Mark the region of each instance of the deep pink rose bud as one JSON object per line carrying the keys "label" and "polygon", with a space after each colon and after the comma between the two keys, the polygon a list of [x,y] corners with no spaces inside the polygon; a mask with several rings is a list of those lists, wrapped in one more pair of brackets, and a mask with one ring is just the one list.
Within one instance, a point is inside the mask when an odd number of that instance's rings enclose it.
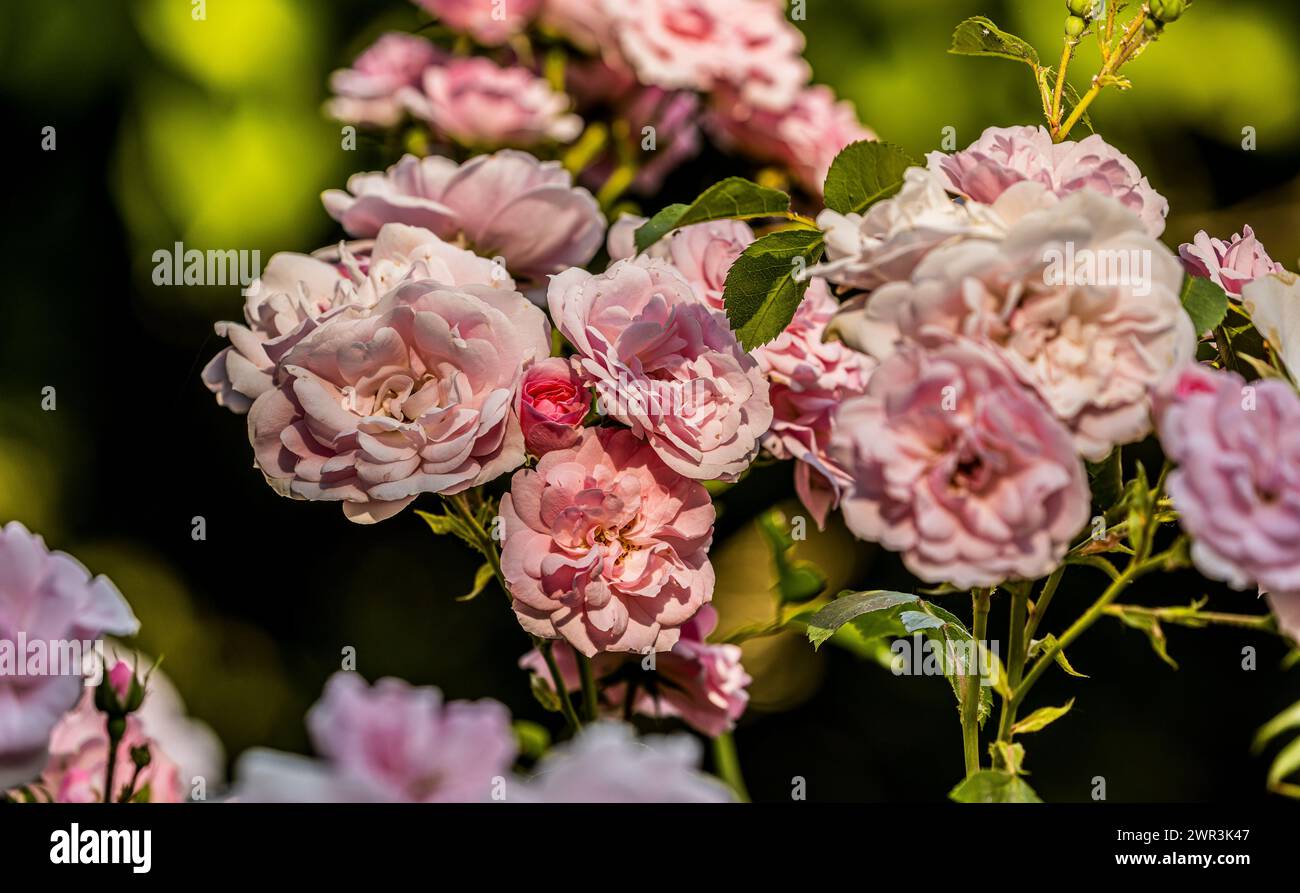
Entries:
{"label": "deep pink rose bud", "polygon": [[562,358],[555,357],[546,359],[532,365],[525,373],[516,398],[516,410],[521,423],[527,451],[533,455],[540,456],[553,450],[567,448],[577,442],[581,425],[590,408],[591,394],[570,362]]}
{"label": "deep pink rose bud", "polygon": [[108,675],[109,682],[120,700],[125,703],[130,693],[133,674],[129,665],[124,661],[118,661],[112,668]]}

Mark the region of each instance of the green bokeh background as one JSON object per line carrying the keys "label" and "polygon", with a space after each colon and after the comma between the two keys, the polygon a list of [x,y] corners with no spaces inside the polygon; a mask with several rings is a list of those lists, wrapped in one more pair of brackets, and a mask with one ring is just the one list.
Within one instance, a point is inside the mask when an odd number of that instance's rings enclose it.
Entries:
{"label": "green bokeh background", "polygon": [[[526,643],[495,590],[466,605],[452,600],[470,586],[476,562],[456,542],[435,540],[411,512],[373,528],[354,527],[333,506],[290,503],[273,496],[252,467],[243,422],[215,406],[197,376],[218,346],[210,323],[240,313],[237,288],[156,287],[150,280],[153,252],[181,240],[190,247],[309,251],[341,236],[318,202],[320,191],[390,160],[372,142],[344,152],[338,126],[320,114],[328,77],[385,27],[416,28],[421,14],[401,0],[208,0],[206,21],[193,21],[190,0],[62,0],[0,6],[0,86],[10,144],[20,147],[6,190],[6,287],[0,302],[0,522],[15,518],[116,581],[144,622],[139,647],[160,654],[192,711],[215,727],[233,756],[254,743],[305,751],[302,716],[346,647],[355,647],[361,672],[439,685],[452,697],[497,697],[523,717],[544,720],[514,662]],[[1295,269],[1300,252],[1300,4],[1202,0],[1127,72],[1135,87],[1127,95],[1107,90],[1092,108],[1096,128],[1133,158],[1173,206],[1165,241],[1175,246],[1203,227],[1223,237],[1250,223],[1276,259]],[[1094,775],[1107,777],[1109,797],[1124,801],[1262,797],[1265,762],[1247,753],[1253,728],[1297,697],[1297,677],[1278,672],[1281,644],[1231,631],[1170,631],[1178,673],[1156,660],[1140,634],[1107,624],[1071,654],[1090,680],[1052,678],[1041,687],[1044,704],[1080,695],[1073,714],[1030,742],[1035,787],[1049,800],[1087,800]],[[815,655],[795,637],[767,642],[747,653],[755,705],[736,735],[754,795],[783,799],[795,775],[807,778],[811,799],[941,798],[960,773],[959,732],[950,694],[941,680],[897,678],[839,648]],[[947,126],[963,147],[991,124],[1038,123],[1037,93],[1026,68],[1012,62],[947,55],[952,27],[968,15],[985,14],[1056,59],[1064,11],[1058,0],[1010,3],[955,0],[808,0],[803,27],[816,76],[856,103],[862,121],[918,156],[937,147]],[[716,559],[724,629],[766,615],[769,573],[751,518],[774,496],[791,497],[789,468],[762,468],[723,502]],[[835,586],[909,585],[895,561],[832,529],[812,535],[799,554],[826,564]],[[1149,585],[1144,598],[1174,603],[1211,593],[1222,610],[1254,610],[1252,601],[1184,574]],[[708,157],[674,180],[665,204],[730,171]],[[1055,610],[1078,609],[1099,582],[1083,574],[1063,589]],[[1073,67],[1081,86],[1097,61],[1091,47]],[[1242,672],[1241,649],[1259,646],[1258,671]],[[56,127],[57,150],[40,151],[41,128]],[[41,411],[41,390],[56,387],[57,411]],[[1245,127],[1256,129],[1258,150],[1241,148]],[[196,515],[207,523],[206,541],[190,537]]]}

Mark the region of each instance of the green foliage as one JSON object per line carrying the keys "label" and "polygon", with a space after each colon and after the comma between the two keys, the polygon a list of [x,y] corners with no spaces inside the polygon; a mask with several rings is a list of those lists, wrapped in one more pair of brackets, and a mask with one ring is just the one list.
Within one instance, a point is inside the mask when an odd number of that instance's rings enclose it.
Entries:
{"label": "green foliage", "polygon": [[961,22],[954,31],[950,53],[960,55],[999,57],[1022,62],[1037,70],[1040,65],[1040,59],[1034,47],[1023,39],[1002,30],[986,16],[976,16]]}
{"label": "green foliage", "polygon": [[[1300,800],[1300,783],[1288,782],[1287,779],[1300,772],[1300,737],[1297,737],[1282,749],[1275,758],[1268,773],[1268,786],[1272,791]],[[1290,732],[1300,730],[1300,701],[1283,711],[1263,726],[1257,733],[1253,743],[1253,749],[1258,752],[1264,749],[1268,744]]]}
{"label": "green foliage", "polygon": [[1025,734],[1039,731],[1067,714],[1076,700],[1072,697],[1067,703],[1060,707],[1042,707],[1012,725],[1011,730],[1013,734]]}
{"label": "green foliage", "polygon": [[987,769],[975,773],[958,784],[950,793],[950,798],[956,802],[969,803],[1042,803],[1041,799],[1021,776],[1010,771],[997,769]]}
{"label": "green foliage", "polygon": [[1228,295],[1222,288],[1209,279],[1188,275],[1185,279],[1181,295],[1183,306],[1191,318],[1198,337],[1218,327],[1224,320],[1227,314],[1229,303]]}
{"label": "green foliage", "polygon": [[779,509],[773,508],[759,516],[757,525],[769,548],[776,573],[775,592],[780,604],[796,604],[809,601],[820,595],[826,588],[827,580],[825,573],[811,561],[793,558],[794,543],[787,520]]}
{"label": "green foliage", "polygon": [[791,229],[768,234],[751,243],[737,259],[728,273],[724,291],[724,305],[731,325],[742,345],[751,350],[776,338],[789,325],[811,281],[798,273],[804,268],[820,259],[823,250],[824,234],[813,229]]}
{"label": "green foliage", "polygon": [[636,230],[635,242],[638,252],[643,252],[674,229],[698,223],[723,219],[747,219],[785,215],[789,210],[789,196],[779,190],[764,187],[740,177],[729,177],[708,188],[689,205],[676,204],[666,207]]}
{"label": "green foliage", "polygon": [[842,214],[861,213],[877,202],[895,194],[902,187],[904,171],[917,163],[903,150],[889,143],[876,141],[859,141],[849,145],[836,156],[827,174],[824,190],[826,207]]}

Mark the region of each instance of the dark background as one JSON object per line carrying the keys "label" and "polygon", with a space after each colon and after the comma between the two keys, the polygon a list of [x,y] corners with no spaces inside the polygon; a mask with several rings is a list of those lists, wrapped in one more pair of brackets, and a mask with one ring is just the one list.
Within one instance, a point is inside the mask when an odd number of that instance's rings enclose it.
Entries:
{"label": "dark background", "polygon": [[[239,289],[156,287],[150,280],[153,252],[182,239],[187,247],[252,249],[308,251],[341,236],[315,199],[320,190],[391,161],[372,144],[340,151],[337,127],[319,113],[327,77],[386,25],[413,29],[420,20],[408,3],[209,0],[207,22],[191,22],[187,0],[4,3],[0,16],[0,78],[11,157],[5,204],[5,281],[0,307],[0,522],[16,518],[117,583],[143,621],[138,647],[160,655],[193,714],[213,725],[233,758],[251,744],[306,750],[302,716],[349,645],[367,678],[394,675],[440,687],[452,698],[500,698],[519,717],[554,723],[535,705],[515,661],[528,645],[497,589],[460,605],[478,562],[455,540],[434,538],[411,511],[372,528],[348,524],[336,506],[276,498],[253,467],[243,420],[216,406],[197,375],[218,347],[211,322],[239,317]],[[1110,141],[1131,154],[1174,207],[1165,241],[1174,247],[1202,226],[1223,237],[1251,222],[1276,259],[1294,269],[1300,250],[1300,70],[1296,8],[1288,4],[1203,1],[1132,69],[1132,94],[1104,93],[1093,119]],[[1047,800],[1085,800],[1100,775],[1112,800],[1248,800],[1263,797],[1266,760],[1248,753],[1254,729],[1300,695],[1300,676],[1279,671],[1284,646],[1265,636],[1223,629],[1168,630],[1177,673],[1157,658],[1141,633],[1104,619],[1068,656],[1088,680],[1049,672],[1030,706],[1078,700],[1070,716],[1026,740],[1033,786]],[[943,679],[898,677],[835,646],[817,654],[794,635],[746,649],[755,703],[735,734],[753,796],[785,799],[795,776],[806,778],[810,800],[941,799],[961,774],[960,735],[953,698]],[[810,0],[805,28],[817,77],[856,101],[863,122],[917,154],[937,147],[942,127],[956,126],[963,147],[987,124],[1037,123],[1036,95],[1023,65],[945,55],[951,28],[966,15],[986,13],[1056,57],[1063,4]],[[792,498],[789,466],[772,466],[723,497],[716,555],[723,630],[766,616],[770,571],[751,519],[774,498]],[[896,561],[832,528],[800,545],[800,554],[827,566],[834,586],[911,588]],[[1145,579],[1128,598],[1148,604],[1184,604],[1204,594],[1218,611],[1258,611],[1253,595],[1229,592],[1186,573]],[[1071,570],[1043,629],[1060,632],[1100,590],[1100,574]],[[647,210],[691,195],[734,166],[707,154],[675,176]],[[1260,150],[1240,150],[1244,126],[1257,128]],[[57,128],[57,150],[40,151],[41,127]],[[1258,646],[1258,670],[1242,671],[1245,646]],[[57,388],[57,410],[40,410],[45,386]],[[195,516],[206,519],[206,541],[190,537]],[[989,630],[1000,637],[1006,618],[997,606]],[[963,597],[948,606],[969,617]]]}

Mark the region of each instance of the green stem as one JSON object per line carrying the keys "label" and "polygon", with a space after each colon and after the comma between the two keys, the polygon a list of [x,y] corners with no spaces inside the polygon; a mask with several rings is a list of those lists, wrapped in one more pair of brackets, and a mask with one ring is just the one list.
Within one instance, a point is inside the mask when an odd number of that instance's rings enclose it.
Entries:
{"label": "green stem", "polygon": [[1197,612],[1189,615],[1186,608],[1154,608],[1132,605],[1113,604],[1106,607],[1105,612],[1108,616],[1121,617],[1126,614],[1150,617],[1162,622],[1198,627],[1206,625],[1218,625],[1236,628],[1272,631],[1275,627],[1275,623],[1271,615],[1245,615],[1216,612]]}
{"label": "green stem", "polygon": [[111,803],[114,789],[115,773],[119,748],[125,733],[125,718],[109,718],[107,724],[109,739],[108,754],[103,802]]}
{"label": "green stem", "polygon": [[540,640],[536,645],[542,655],[547,666],[560,704],[562,714],[570,731],[574,733],[581,729],[581,724],[574,708],[566,686],[553,653],[553,640]]}
{"label": "green stem", "polygon": [[974,644],[970,659],[976,662],[976,666],[966,665],[961,708],[961,720],[966,777],[970,777],[980,770],[979,739],[979,720],[978,715],[980,700],[981,678],[978,668],[977,649],[981,647],[986,635],[991,589],[977,589],[972,591],[973,631]]}
{"label": "green stem", "polygon": [[1059,586],[1065,571],[1065,565],[1062,565],[1048,577],[1038,599],[1035,601],[1033,609],[1029,614],[1025,632],[1025,641],[1027,645],[1033,641],[1033,637],[1039,625]]}
{"label": "green stem", "polygon": [[598,708],[598,691],[591,662],[586,656],[575,652],[575,656],[577,661],[580,674],[585,716],[588,721],[593,721],[597,718]]}
{"label": "green stem", "polygon": [[618,165],[598,191],[596,198],[602,210],[608,212],[635,180],[639,167],[635,161],[625,161]]}
{"label": "green stem", "polygon": [[735,744],[733,734],[729,732],[725,732],[713,739],[713,753],[718,776],[731,787],[741,802],[750,802],[749,795],[743,777]]}
{"label": "green stem", "polygon": [[[1014,691],[1022,675],[1026,657],[1027,606],[1029,593],[1032,583],[1027,582],[1011,587],[1011,598],[1007,663],[1007,690]],[[1003,698],[998,735],[998,741],[1011,741],[1011,728],[1015,720],[1015,708],[1009,698]]]}

